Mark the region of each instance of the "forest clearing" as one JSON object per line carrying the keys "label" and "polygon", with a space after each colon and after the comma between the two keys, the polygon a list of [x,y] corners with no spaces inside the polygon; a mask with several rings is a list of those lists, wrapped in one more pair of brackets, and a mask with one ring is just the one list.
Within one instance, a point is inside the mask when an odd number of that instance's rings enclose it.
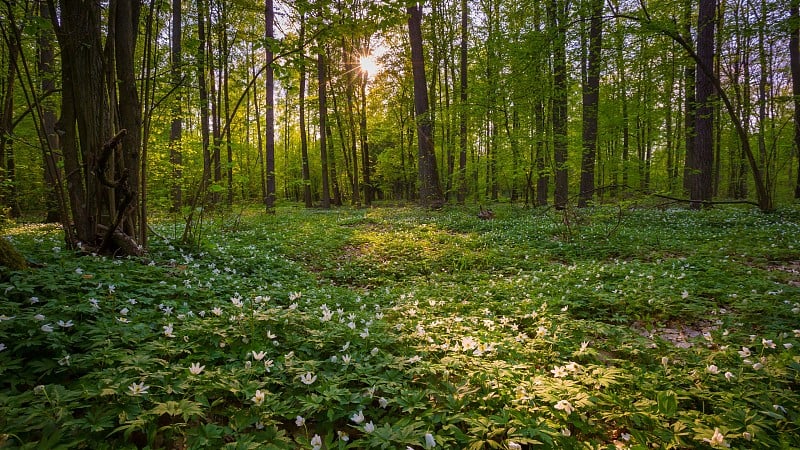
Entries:
{"label": "forest clearing", "polygon": [[167,216],[154,220],[149,252],[143,257],[86,256],[64,248],[64,233],[53,225],[16,225],[4,233],[35,268],[3,272],[0,293],[0,448],[229,448],[234,449],[455,448],[798,448],[800,411],[800,209],[791,206],[766,215],[751,207],[733,206],[700,211],[631,204],[559,211],[494,204],[492,220],[480,220],[474,208],[446,207],[440,211],[414,207],[319,210],[280,205],[273,215],[252,208],[207,214],[196,245],[178,245],[183,224]]}

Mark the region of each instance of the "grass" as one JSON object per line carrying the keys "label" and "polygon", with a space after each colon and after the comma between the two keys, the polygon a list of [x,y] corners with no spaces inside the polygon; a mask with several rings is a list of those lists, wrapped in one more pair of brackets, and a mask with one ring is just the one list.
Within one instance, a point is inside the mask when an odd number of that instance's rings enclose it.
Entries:
{"label": "grass", "polygon": [[497,205],[495,220],[480,221],[471,209],[451,208],[435,212],[412,208],[322,211],[283,207],[273,216],[250,211],[214,217],[204,224],[202,243],[185,249],[172,242],[179,228],[165,220],[157,225],[147,260],[80,257],[62,248],[60,230],[46,226],[20,226],[5,231],[16,247],[42,268],[5,273],[0,303],[0,448],[418,448],[480,449],[485,448],[800,448],[798,381],[800,377],[800,210],[791,208],[767,215],[747,210],[722,208],[702,212],[608,207],[559,213]]}

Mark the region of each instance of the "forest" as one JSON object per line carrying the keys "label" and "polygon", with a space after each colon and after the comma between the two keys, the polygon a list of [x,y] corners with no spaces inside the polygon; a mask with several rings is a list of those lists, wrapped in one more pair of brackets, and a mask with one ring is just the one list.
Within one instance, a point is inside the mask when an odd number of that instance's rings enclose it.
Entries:
{"label": "forest", "polygon": [[447,203],[508,201],[531,206],[588,206],[637,195],[664,195],[682,199],[697,209],[717,201],[751,202],[766,212],[799,196],[800,84],[797,1],[610,2],[596,1],[433,1],[422,4],[385,1],[190,1],[109,2],[27,0],[2,2],[0,70],[0,182],[4,215],[14,217],[29,212],[75,225],[70,241],[109,246],[93,236],[119,228],[115,245],[133,253],[135,245],[145,245],[148,211],[173,211],[194,221],[193,209],[258,201],[268,210],[278,201],[303,202],[307,207],[414,202],[435,207]]}
{"label": "forest", "polygon": [[800,154],[800,0],[427,0],[0,0],[0,449],[495,449],[800,448]]}

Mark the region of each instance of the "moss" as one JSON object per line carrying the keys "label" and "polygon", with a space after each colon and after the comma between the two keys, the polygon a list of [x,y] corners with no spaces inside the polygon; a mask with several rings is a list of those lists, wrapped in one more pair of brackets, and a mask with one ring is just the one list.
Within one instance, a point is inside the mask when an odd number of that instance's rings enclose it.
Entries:
{"label": "moss", "polygon": [[0,266],[4,267],[10,270],[22,270],[27,268],[27,263],[23,256],[17,251],[13,247],[7,239],[0,238]]}

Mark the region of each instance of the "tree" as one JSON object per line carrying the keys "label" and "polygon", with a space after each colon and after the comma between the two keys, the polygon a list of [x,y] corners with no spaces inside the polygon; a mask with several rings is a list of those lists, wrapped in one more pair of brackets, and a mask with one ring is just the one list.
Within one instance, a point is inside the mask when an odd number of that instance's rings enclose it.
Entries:
{"label": "tree", "polygon": [[593,199],[598,125],[598,112],[601,56],[602,42],[602,22],[603,0],[592,0],[591,5],[591,10],[589,36],[589,50],[583,94],[583,151],[581,169],[579,207],[585,207]]}
{"label": "tree", "polygon": [[792,80],[792,89],[794,108],[794,145],[795,151],[798,156],[798,167],[796,183],[794,194],[794,199],[800,199],[800,0],[791,0],[790,11],[790,25],[789,29],[790,33],[789,46],[790,64]]}
{"label": "tree", "polygon": [[[54,1],[49,1],[50,15],[60,47],[62,68],[62,92],[61,115],[58,126],[62,134],[64,163],[69,190],[71,218],[75,228],[66,225],[68,245],[88,251],[140,254],[144,251],[136,239],[143,240],[147,225],[138,219],[145,216],[139,208],[138,195],[141,112],[135,83],[133,59],[138,28],[139,2],[112,1],[108,6],[107,27],[103,22],[101,5],[97,2],[84,0],[60,0],[57,8]],[[103,53],[103,30],[108,30],[109,52]],[[115,85],[106,80],[117,80]]]}
{"label": "tree", "polygon": [[[690,196],[693,208],[700,208],[704,202],[710,201],[712,197],[713,131],[713,106],[711,102],[714,89],[712,78],[713,74],[701,68],[697,73],[697,78],[695,87],[697,107],[695,121],[695,135],[693,151],[689,154],[687,163],[689,180]],[[697,45],[697,66],[709,68],[713,67],[714,55],[714,33],[716,0],[701,0],[699,3]]]}
{"label": "tree", "polygon": [[459,204],[463,204],[467,195],[467,178],[466,174],[467,156],[468,128],[468,90],[468,21],[469,9],[468,11],[467,0],[461,0],[461,24],[460,28],[461,34],[459,65],[460,69],[459,77],[460,83],[459,137],[459,146],[458,189],[457,200]]}
{"label": "tree", "polygon": [[274,87],[274,52],[273,48],[275,37],[274,28],[275,16],[273,0],[265,0],[265,39],[267,47],[266,52],[266,62],[267,66],[265,76],[266,105],[265,118],[265,125],[266,193],[264,200],[267,211],[273,210],[276,198],[275,167],[275,119],[274,112],[275,108]]}
{"label": "tree", "polygon": [[566,0],[549,0],[547,4],[549,20],[552,36],[553,80],[552,113],[553,142],[555,174],[554,206],[558,209],[565,209],[568,199],[568,171],[567,167],[568,149],[568,82],[566,49],[567,41],[566,33],[567,27],[567,10],[568,6]]}
{"label": "tree", "polygon": [[[182,112],[180,92],[178,93],[173,103],[172,118],[170,133],[170,161],[172,165],[173,185],[171,192],[172,211],[178,211],[182,205],[182,188],[181,184],[182,172],[182,156],[181,145],[183,120],[181,116]],[[176,87],[182,84],[182,47],[181,43],[182,33],[182,0],[172,0],[171,56],[171,70],[172,82]]]}
{"label": "tree", "polygon": [[407,6],[409,40],[411,49],[412,67],[412,74],[414,85],[414,100],[418,150],[419,201],[421,205],[434,208],[439,207],[444,203],[444,199],[439,180],[436,159],[433,147],[432,124],[429,108],[426,79],[424,65],[424,57],[421,25],[422,13],[421,5]]}

